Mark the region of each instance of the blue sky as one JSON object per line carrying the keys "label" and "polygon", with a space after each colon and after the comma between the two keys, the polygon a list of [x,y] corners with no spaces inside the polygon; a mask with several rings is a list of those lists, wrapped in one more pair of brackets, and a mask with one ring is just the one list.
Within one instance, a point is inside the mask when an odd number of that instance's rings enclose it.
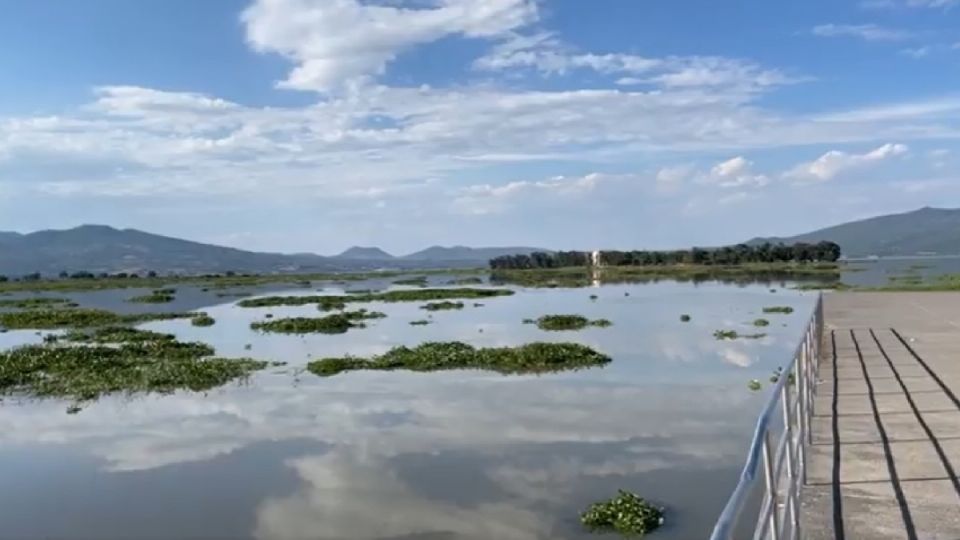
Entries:
{"label": "blue sky", "polygon": [[553,248],[654,248],[732,243],[757,235],[794,233],[850,219],[925,206],[960,207],[960,0],[764,1],[569,0],[104,0],[0,0],[0,230],[26,231],[102,223],[260,250],[334,252],[353,244],[378,245],[400,254],[432,244],[535,245]]}

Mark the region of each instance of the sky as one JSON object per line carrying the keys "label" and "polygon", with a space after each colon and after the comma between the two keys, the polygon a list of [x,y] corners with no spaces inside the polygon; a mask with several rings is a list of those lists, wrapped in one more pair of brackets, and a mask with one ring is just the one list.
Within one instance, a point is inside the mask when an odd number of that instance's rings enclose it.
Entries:
{"label": "sky", "polygon": [[929,206],[960,208],[960,0],[808,0],[801,2],[686,0],[329,0],[0,0],[0,230],[29,231],[97,223],[262,251],[335,253],[352,245],[375,245],[400,254],[436,244],[535,246],[556,249],[652,249],[730,244],[758,236],[794,234],[849,220]]}

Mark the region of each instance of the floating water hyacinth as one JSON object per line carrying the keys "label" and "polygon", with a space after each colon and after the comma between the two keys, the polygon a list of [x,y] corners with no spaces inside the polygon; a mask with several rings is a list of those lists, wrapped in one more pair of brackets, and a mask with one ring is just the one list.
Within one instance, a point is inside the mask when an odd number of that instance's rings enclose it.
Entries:
{"label": "floating water hyacinth", "polygon": [[625,536],[643,536],[653,531],[662,525],[664,521],[664,509],[656,506],[635,494],[624,490],[619,490],[618,495],[610,500],[592,504],[580,517],[581,523],[593,532],[598,532],[602,533],[615,532]]}

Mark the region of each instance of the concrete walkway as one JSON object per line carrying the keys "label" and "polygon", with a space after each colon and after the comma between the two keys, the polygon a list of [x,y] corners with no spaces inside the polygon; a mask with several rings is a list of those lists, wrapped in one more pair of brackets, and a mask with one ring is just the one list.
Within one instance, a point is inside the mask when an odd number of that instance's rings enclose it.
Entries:
{"label": "concrete walkway", "polygon": [[831,293],[824,296],[825,341],[812,423],[812,446],[808,447],[807,482],[802,495],[803,539],[889,539],[960,540],[960,326],[960,293]]}

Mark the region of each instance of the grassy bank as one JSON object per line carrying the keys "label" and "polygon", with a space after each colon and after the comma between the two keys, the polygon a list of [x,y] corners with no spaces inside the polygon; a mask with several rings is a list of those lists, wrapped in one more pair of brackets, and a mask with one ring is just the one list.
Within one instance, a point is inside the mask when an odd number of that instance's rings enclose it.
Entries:
{"label": "grassy bank", "polygon": [[545,373],[601,366],[611,362],[610,358],[586,346],[569,343],[533,343],[517,347],[485,348],[479,349],[461,342],[428,342],[412,348],[396,347],[381,355],[369,358],[347,357],[328,358],[308,363],[308,371],[321,376],[330,376],[353,370],[406,370],[427,372],[460,369],[486,370],[504,374]]}

